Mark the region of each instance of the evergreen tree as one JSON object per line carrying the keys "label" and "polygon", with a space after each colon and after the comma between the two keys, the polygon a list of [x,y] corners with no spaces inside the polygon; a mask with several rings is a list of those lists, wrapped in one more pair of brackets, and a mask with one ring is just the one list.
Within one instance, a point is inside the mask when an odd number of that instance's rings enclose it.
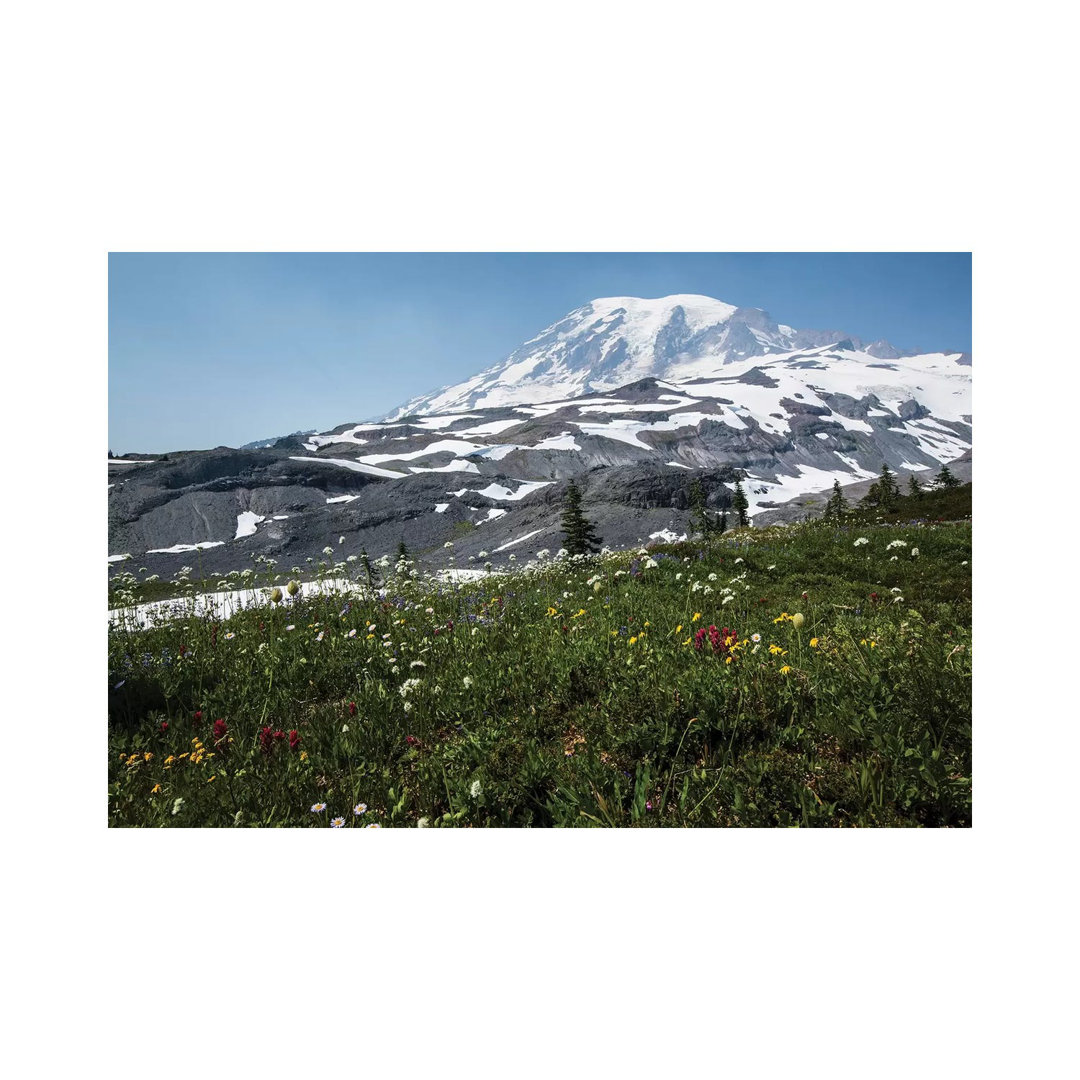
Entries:
{"label": "evergreen tree", "polygon": [[737,512],[738,524],[741,528],[748,525],[747,511],[749,506],[747,498],[740,482],[737,482],[734,495],[732,499],[732,508]]}
{"label": "evergreen tree", "polygon": [[864,506],[875,507],[881,505],[881,489],[879,481],[872,484],[861,502]]}
{"label": "evergreen tree", "polygon": [[407,559],[408,557],[408,552],[403,538],[399,543],[398,550],[398,560]]}
{"label": "evergreen tree", "polygon": [[960,486],[960,482],[951,472],[946,465],[942,465],[941,469],[935,478],[934,482],[935,486],[944,489],[952,489]]}
{"label": "evergreen tree", "polygon": [[894,509],[899,495],[899,488],[895,476],[889,469],[887,464],[883,463],[879,481],[880,491],[880,503],[883,508],[889,510]]}
{"label": "evergreen tree", "polygon": [[720,512],[720,515],[717,530],[718,534],[722,534],[726,532],[728,527],[728,519],[726,510]]}
{"label": "evergreen tree", "polygon": [[699,478],[695,478],[690,486],[689,503],[691,512],[690,519],[692,531],[699,534],[703,537],[707,537],[712,530],[712,524],[707,510],[706,495]]}
{"label": "evergreen tree", "polygon": [[834,520],[839,521],[844,516],[848,509],[848,504],[842,492],[838,479],[834,481],[832,493],[826,504],[824,514],[825,520]]}
{"label": "evergreen tree", "polygon": [[564,534],[564,546],[571,555],[594,553],[599,550],[600,540],[593,525],[584,516],[581,509],[581,493],[574,481],[570,479],[565,496],[561,522]]}
{"label": "evergreen tree", "polygon": [[908,496],[912,498],[920,498],[923,493],[923,489],[920,483],[913,474],[909,479],[908,490]]}
{"label": "evergreen tree", "polygon": [[374,577],[372,568],[366,548],[362,548],[359,557],[363,570],[366,576],[367,582],[370,589],[374,589]]}
{"label": "evergreen tree", "polygon": [[110,459],[114,459],[115,455],[111,448],[108,452],[108,458]]}

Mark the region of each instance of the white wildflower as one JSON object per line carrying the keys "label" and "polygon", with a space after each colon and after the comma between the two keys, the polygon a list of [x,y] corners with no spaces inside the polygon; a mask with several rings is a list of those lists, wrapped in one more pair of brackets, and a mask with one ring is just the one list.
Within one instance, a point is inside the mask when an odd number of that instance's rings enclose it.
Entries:
{"label": "white wildflower", "polygon": [[860,537],[855,540],[853,546],[857,547],[869,543],[868,538]]}
{"label": "white wildflower", "polygon": [[470,796],[475,799],[479,797],[482,793],[482,786],[480,780],[474,780],[470,788]]}

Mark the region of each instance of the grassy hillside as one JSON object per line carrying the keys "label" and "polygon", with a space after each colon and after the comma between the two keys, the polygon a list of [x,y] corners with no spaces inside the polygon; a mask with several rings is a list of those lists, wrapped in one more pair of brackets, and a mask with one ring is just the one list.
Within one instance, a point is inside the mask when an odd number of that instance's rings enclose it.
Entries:
{"label": "grassy hillside", "polygon": [[[560,560],[470,585],[448,585],[390,570],[374,594],[289,598],[220,622],[189,616],[146,630],[111,629],[109,637],[109,821],[113,826],[450,825],[481,826],[967,826],[971,820],[970,525],[813,524],[732,533],[709,545],[685,543],[583,560]],[[936,495],[926,495],[920,518],[933,517]]]}

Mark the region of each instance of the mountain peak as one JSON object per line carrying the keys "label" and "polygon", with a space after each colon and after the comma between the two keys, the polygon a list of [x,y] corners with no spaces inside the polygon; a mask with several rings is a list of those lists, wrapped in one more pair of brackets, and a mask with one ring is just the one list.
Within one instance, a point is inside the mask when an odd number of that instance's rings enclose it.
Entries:
{"label": "mountain peak", "polygon": [[858,340],[838,331],[797,330],[777,323],[764,309],[736,306],[702,294],[673,294],[654,298],[611,296],[594,298],[541,331],[498,364],[458,384],[412,399],[388,417],[531,404],[568,399],[589,392],[605,392],[650,376],[671,381],[726,375],[731,366],[828,346],[864,354],[867,361],[901,355],[883,340],[867,348]]}

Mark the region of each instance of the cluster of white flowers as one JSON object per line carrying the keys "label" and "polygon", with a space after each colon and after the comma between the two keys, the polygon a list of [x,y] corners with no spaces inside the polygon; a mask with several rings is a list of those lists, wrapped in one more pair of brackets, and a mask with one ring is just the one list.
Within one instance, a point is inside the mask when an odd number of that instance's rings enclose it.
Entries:
{"label": "cluster of white flowers", "polygon": [[470,796],[475,799],[479,797],[482,793],[482,786],[480,780],[474,780],[470,788]]}
{"label": "cluster of white flowers", "polygon": [[471,676],[467,675],[463,677],[463,685],[466,690],[472,687],[474,681]]}
{"label": "cluster of white flowers", "polygon": [[422,685],[421,680],[416,678],[411,678],[406,680],[399,688],[399,694],[405,699],[410,693]]}
{"label": "cluster of white flowers", "polygon": [[920,552],[918,547],[914,547],[911,551],[911,558],[915,558],[919,557]]}
{"label": "cluster of white flowers", "polygon": [[645,561],[644,565],[644,569],[658,568],[658,564],[655,559],[650,557]]}
{"label": "cluster of white flowers", "polygon": [[885,550],[887,551],[897,547],[902,548],[909,546],[905,540],[897,539],[892,541],[887,545]]}
{"label": "cluster of white flowers", "polygon": [[537,559],[542,561],[550,556],[550,550],[545,548],[540,550],[536,552]]}
{"label": "cluster of white flowers", "polygon": [[855,540],[853,546],[858,547],[869,543],[868,538],[860,537]]}

